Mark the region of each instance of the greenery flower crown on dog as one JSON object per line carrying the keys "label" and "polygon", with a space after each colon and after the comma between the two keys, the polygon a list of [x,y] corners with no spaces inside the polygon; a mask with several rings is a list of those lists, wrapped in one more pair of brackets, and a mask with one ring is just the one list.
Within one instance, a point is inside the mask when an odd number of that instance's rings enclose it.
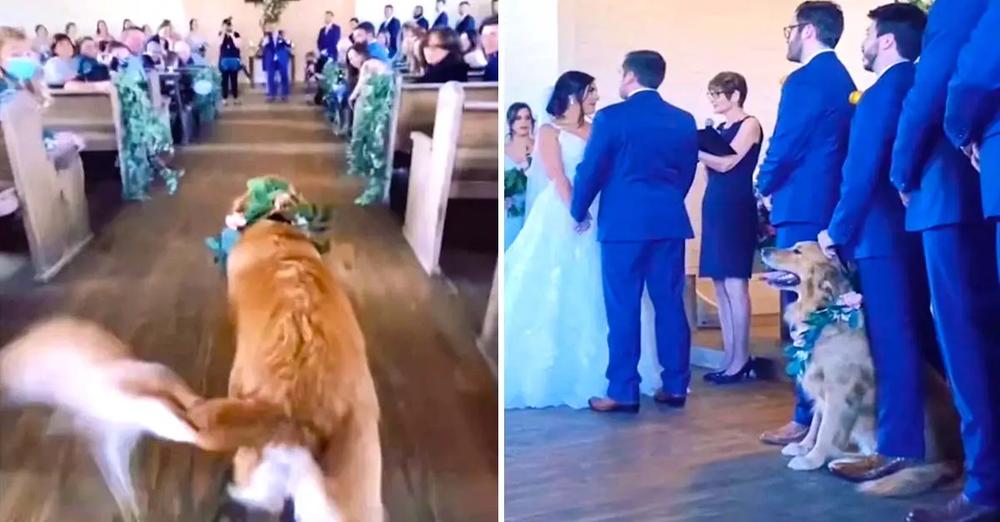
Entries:
{"label": "greenery flower crown on dog", "polygon": [[789,360],[786,371],[789,376],[802,378],[807,370],[815,345],[823,331],[829,325],[838,323],[847,324],[852,330],[861,327],[861,315],[862,295],[855,292],[849,292],[840,296],[833,305],[811,312],[804,323],[809,327],[800,333],[793,334],[795,338],[794,342],[786,347],[784,351]]}
{"label": "greenery flower crown on dog", "polygon": [[239,239],[242,230],[263,219],[273,219],[287,223],[300,229],[314,244],[321,254],[329,251],[329,243],[325,240],[317,240],[316,234],[325,230],[329,217],[329,209],[310,204],[295,193],[286,181],[272,177],[258,177],[247,181],[247,195],[242,212],[234,212],[226,216],[225,225],[219,235],[207,238],[204,242],[212,252],[215,261],[225,270],[226,262],[229,254]]}

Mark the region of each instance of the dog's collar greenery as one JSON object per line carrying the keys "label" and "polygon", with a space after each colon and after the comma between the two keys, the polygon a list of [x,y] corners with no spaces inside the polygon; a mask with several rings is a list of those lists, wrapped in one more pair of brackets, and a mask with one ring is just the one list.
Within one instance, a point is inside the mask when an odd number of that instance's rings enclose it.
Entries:
{"label": "dog's collar greenery", "polygon": [[[262,220],[269,220],[285,223],[298,228],[310,239],[321,254],[326,253],[329,249],[329,242],[325,239],[318,239],[316,234],[325,230],[329,219],[330,209],[311,204],[293,195],[288,183],[279,179],[268,177],[253,178],[247,182],[248,194],[243,213],[237,216],[243,221],[236,227],[227,222],[219,236],[207,238],[206,244],[213,254],[215,261],[225,268],[227,258],[243,230]],[[298,199],[299,204],[282,210],[276,210],[276,200],[280,197]]]}
{"label": "dog's collar greenery", "polygon": [[861,295],[851,292],[840,297],[833,305],[811,312],[804,322],[807,327],[804,331],[794,333],[794,342],[785,348],[785,354],[789,361],[786,367],[786,373],[793,377],[799,378],[803,377],[808,367],[816,343],[827,326],[838,323],[847,324],[850,329],[858,329],[861,325]]}

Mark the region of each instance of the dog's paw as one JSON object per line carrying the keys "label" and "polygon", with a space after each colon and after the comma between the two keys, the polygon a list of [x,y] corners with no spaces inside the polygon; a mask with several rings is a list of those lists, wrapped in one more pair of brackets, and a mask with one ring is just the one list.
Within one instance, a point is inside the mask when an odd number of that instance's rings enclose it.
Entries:
{"label": "dog's paw", "polygon": [[795,457],[807,454],[810,449],[797,442],[792,442],[783,447],[780,453],[785,456]]}
{"label": "dog's paw", "polygon": [[798,471],[810,471],[818,469],[822,467],[825,459],[815,457],[810,454],[805,454],[807,455],[796,456],[788,462],[787,468]]}

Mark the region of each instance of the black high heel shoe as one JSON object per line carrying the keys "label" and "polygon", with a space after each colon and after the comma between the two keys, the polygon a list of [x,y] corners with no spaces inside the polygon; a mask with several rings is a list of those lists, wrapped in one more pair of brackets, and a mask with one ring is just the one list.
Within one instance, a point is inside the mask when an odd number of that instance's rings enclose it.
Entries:
{"label": "black high heel shoe", "polygon": [[712,372],[707,373],[703,375],[703,380],[707,382],[713,382],[715,378],[719,377],[725,373],[725,367],[724,369]]}
{"label": "black high heel shoe", "polygon": [[720,385],[734,384],[750,377],[755,368],[755,360],[751,357],[737,373],[729,375],[723,372],[711,379],[711,382]]}

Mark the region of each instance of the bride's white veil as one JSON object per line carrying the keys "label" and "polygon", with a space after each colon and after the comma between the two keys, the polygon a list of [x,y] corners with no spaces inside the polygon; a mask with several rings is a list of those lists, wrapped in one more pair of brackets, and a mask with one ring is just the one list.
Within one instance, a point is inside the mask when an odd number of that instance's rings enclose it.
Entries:
{"label": "bride's white veil", "polygon": [[536,100],[529,104],[536,119],[535,132],[536,141],[534,150],[532,152],[532,162],[526,172],[527,178],[527,185],[525,195],[525,204],[526,214],[530,212],[536,198],[549,183],[549,179],[539,158],[537,137],[540,129],[543,125],[552,123],[553,117],[547,113],[546,109],[554,90],[554,85],[543,90],[543,94]]}

